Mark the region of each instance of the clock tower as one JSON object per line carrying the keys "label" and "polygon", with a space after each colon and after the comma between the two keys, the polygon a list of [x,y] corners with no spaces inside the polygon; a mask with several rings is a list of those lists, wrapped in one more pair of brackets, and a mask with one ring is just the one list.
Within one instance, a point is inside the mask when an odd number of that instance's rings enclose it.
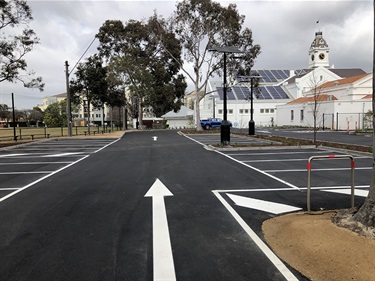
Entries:
{"label": "clock tower", "polygon": [[309,50],[309,68],[315,68],[321,66],[329,68],[329,47],[322,35],[321,31],[315,33],[315,38],[312,43]]}

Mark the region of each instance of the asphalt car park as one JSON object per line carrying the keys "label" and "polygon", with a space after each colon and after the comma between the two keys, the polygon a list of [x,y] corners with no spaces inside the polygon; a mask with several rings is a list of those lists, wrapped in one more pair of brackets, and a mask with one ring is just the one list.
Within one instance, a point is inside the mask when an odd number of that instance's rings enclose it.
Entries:
{"label": "asphalt car park", "polygon": [[[188,135],[193,139],[198,142],[208,145],[218,145],[220,142],[220,133],[211,133],[209,134],[200,134]],[[246,136],[231,134],[230,139],[231,144],[241,145],[252,144],[266,144],[270,142],[262,139],[252,138],[250,138]]]}
{"label": "asphalt car park", "polygon": [[[294,148],[268,147],[223,151],[206,145],[220,143],[220,134],[194,135],[185,136],[172,130],[146,131],[125,134],[119,141],[101,139],[68,139],[43,142],[0,152],[1,174],[0,231],[5,234],[0,244],[1,280],[150,280],[167,262],[152,246],[162,246],[162,253],[168,252],[168,273],[173,272],[179,280],[308,280],[295,270],[282,263],[264,242],[261,226],[266,219],[283,213],[306,210],[307,160],[310,156],[339,155],[343,152],[310,147]],[[350,159],[314,160],[312,164],[312,210],[350,208]],[[363,201],[370,178],[371,156],[353,154],[356,165],[355,175],[356,205]],[[239,136],[244,141],[250,143],[258,139]],[[232,143],[238,137],[232,134]],[[164,234],[162,238],[158,237],[159,232]],[[17,196],[8,197],[18,192]]]}
{"label": "asphalt car park", "polygon": [[46,178],[80,161],[114,142],[114,139],[108,139],[103,138],[99,139],[53,139],[46,141],[29,144],[10,149],[6,149],[0,150],[0,201],[1,201]]}
{"label": "asphalt car park", "polygon": [[[249,149],[216,151],[222,155],[270,178],[269,188],[256,188],[256,180],[254,179],[255,187],[232,187],[213,191],[231,213],[236,213],[260,234],[261,232],[259,221],[284,213],[301,210],[307,210],[308,162],[310,157],[321,156],[330,157],[314,159],[311,163],[311,207],[313,211],[322,210],[327,210],[351,207],[351,194],[352,166],[350,156],[354,159],[355,170],[354,168],[355,205],[361,204],[367,196],[372,170],[372,155],[358,154],[353,151],[340,152],[325,148],[303,147],[299,148],[277,147],[253,147]],[[201,144],[214,143],[212,135],[207,141],[203,136],[196,137],[189,135]],[[338,155],[349,155],[343,158],[337,158]],[[216,137],[216,143],[220,140]]]}

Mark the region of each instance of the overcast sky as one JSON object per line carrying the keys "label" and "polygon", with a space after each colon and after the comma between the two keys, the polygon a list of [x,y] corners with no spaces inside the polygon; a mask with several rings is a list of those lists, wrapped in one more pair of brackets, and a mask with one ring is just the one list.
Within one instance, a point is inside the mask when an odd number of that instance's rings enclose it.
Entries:
{"label": "overcast sky", "polygon": [[[321,31],[330,48],[330,64],[337,68],[361,68],[367,72],[372,72],[373,34],[373,9],[371,0],[361,1],[356,0],[340,1],[320,0],[308,1],[297,0],[291,1],[269,1],[263,0],[223,1],[219,0],[221,4],[226,6],[230,3],[236,3],[240,13],[246,16],[244,27],[250,28],[253,32],[254,44],[261,44],[261,53],[255,62],[254,69],[295,69],[308,68],[308,51],[317,31]],[[0,83],[0,104],[6,103],[11,107],[11,92],[15,97],[15,105],[17,109],[29,109],[41,103],[43,97],[66,92],[65,75],[65,61],[69,62],[71,68],[75,65],[91,42],[105,20],[109,19],[127,21],[131,19],[140,20],[152,16],[154,10],[167,18],[175,9],[175,1],[157,1],[151,0],[145,1],[113,0],[101,1],[95,0],[87,1],[78,1],[52,0],[44,1],[28,0],[34,19],[30,25],[40,39],[41,44],[37,45],[33,52],[27,55],[29,70],[34,70],[37,76],[42,76],[46,85],[44,92],[23,88],[22,84],[13,84],[5,82]],[[97,53],[96,41],[84,57]]]}

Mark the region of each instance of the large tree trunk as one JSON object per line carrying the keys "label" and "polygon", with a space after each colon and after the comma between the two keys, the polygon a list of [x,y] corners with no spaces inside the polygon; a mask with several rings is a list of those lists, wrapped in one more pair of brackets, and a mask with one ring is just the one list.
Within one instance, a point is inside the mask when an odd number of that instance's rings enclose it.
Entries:
{"label": "large tree trunk", "polygon": [[[375,68],[375,45],[374,43],[373,56],[373,72],[372,87],[373,95],[372,100],[373,122],[373,168],[371,182],[368,195],[364,203],[356,214],[351,219],[361,223],[367,226],[375,227],[375,132],[375,102],[374,96],[375,86],[375,80],[374,76]],[[375,13],[375,0],[374,1],[373,5],[374,15]],[[374,35],[373,39],[375,44],[375,28],[374,31]],[[375,18],[374,23],[375,25]]]}

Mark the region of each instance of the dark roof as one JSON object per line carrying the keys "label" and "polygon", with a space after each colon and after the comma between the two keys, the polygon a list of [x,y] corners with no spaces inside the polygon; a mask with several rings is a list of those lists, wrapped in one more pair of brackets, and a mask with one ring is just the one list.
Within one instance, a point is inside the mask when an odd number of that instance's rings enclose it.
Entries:
{"label": "dark roof", "polygon": [[347,69],[329,69],[329,70],[342,78],[357,76],[360,75],[365,74],[367,73],[363,70],[358,68],[351,68]]}
{"label": "dark roof", "polygon": [[[367,73],[363,70],[358,68],[342,69],[336,69],[332,68],[334,69],[327,69],[337,75],[341,78],[345,78],[350,77],[362,75]],[[298,75],[299,73],[297,69],[295,72],[296,75],[287,80],[288,83],[294,83],[297,78],[300,78],[304,76],[308,73],[312,71],[314,69],[304,69],[305,73],[301,75]]]}

